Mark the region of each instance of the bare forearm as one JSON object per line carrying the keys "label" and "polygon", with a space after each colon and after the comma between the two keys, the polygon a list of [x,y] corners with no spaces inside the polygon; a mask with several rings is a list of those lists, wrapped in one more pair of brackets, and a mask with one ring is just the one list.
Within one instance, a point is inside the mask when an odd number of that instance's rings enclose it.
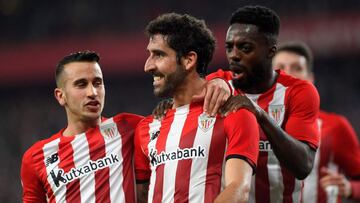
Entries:
{"label": "bare forearm", "polygon": [[136,185],[137,193],[137,203],[146,203],[148,198],[148,191],[149,183],[145,183],[143,184],[138,184]]}
{"label": "bare forearm", "polygon": [[215,203],[243,203],[248,202],[250,187],[250,185],[248,184],[240,186],[238,185],[240,184],[233,183],[229,185],[217,196],[217,197],[214,202]]}
{"label": "bare forearm", "polygon": [[281,128],[268,116],[266,112],[262,110],[261,112],[258,112],[256,116],[259,124],[267,137],[271,145],[273,151],[276,156],[280,162],[282,164],[290,171],[291,171],[296,178],[300,179],[304,179],[310,173],[313,166],[315,151],[311,149],[308,145],[300,141],[295,139],[288,134]]}

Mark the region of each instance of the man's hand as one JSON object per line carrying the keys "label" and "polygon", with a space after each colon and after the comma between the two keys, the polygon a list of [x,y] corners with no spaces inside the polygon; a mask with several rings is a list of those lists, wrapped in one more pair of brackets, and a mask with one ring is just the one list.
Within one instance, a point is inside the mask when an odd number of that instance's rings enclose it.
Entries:
{"label": "man's hand", "polygon": [[206,85],[201,94],[193,96],[193,101],[200,101],[204,100],[204,107],[203,105],[204,112],[210,116],[215,116],[217,113],[219,109],[227,100],[230,96],[231,95],[231,91],[228,85],[224,80],[219,78],[214,78],[216,79],[211,80],[206,83]]}
{"label": "man's hand", "polygon": [[259,106],[246,96],[244,95],[236,95],[238,96],[233,96],[229,98],[225,104],[220,108],[219,112],[224,116],[232,112],[234,112],[241,108],[245,108],[251,112],[258,118],[259,113],[262,109]]}
{"label": "man's hand", "polygon": [[336,172],[332,171],[325,167],[321,168],[321,173],[323,173],[326,175],[320,179],[320,183],[321,187],[325,190],[326,187],[330,185],[334,185],[338,186],[339,190],[339,195],[344,197],[346,198],[350,197],[352,192],[350,183],[343,174],[340,174]]}
{"label": "man's hand", "polygon": [[165,115],[168,110],[172,108],[173,104],[173,101],[170,97],[169,99],[165,99],[160,101],[154,109],[152,113],[152,115],[156,118],[154,119],[158,119],[161,120]]}

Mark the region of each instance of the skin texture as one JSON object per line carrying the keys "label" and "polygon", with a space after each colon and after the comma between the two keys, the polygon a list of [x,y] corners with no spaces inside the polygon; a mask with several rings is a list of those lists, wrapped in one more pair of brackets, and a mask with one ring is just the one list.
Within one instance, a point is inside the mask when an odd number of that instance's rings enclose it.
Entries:
{"label": "skin texture", "polygon": [[[147,48],[149,52],[149,56],[145,64],[144,71],[153,75],[154,77],[154,93],[159,96],[161,92],[171,86],[170,96],[172,97],[172,101],[168,101],[162,105],[165,108],[169,108],[172,102],[172,108],[176,108],[192,102],[194,98],[194,95],[199,95],[204,94],[208,84],[204,79],[200,77],[196,71],[197,54],[191,50],[188,54],[181,58],[181,64],[178,64],[176,60],[176,52],[169,47],[163,35],[158,34],[151,37]],[[225,165],[225,187],[224,192],[221,192],[217,198],[216,202],[247,202],[250,188],[251,178],[253,171],[250,165],[246,161],[239,159],[229,159]],[[148,183],[144,183],[137,186],[138,202],[144,202],[147,198],[147,193]],[[178,78],[184,76],[179,83],[169,80],[169,75],[174,75],[176,74]],[[218,97],[221,93],[212,93]],[[185,74],[181,74],[178,72],[184,72]],[[176,70],[180,67],[182,70]]]}
{"label": "skin texture", "polygon": [[[273,66],[276,69],[280,69],[288,74],[300,79],[306,80],[312,83],[314,82],[314,76],[307,66],[307,61],[305,57],[293,52],[285,51],[285,50],[277,53],[273,60]],[[349,181],[344,175],[337,172],[332,171],[325,167],[321,168],[321,172],[325,174],[320,180],[320,184],[323,189],[330,185],[337,185],[339,189],[339,195],[347,198],[351,196],[352,192],[351,185]]]}
{"label": "skin texture", "polygon": [[60,80],[60,86],[54,90],[54,94],[60,105],[65,107],[68,121],[68,126],[64,132],[64,136],[71,136],[86,131],[89,127],[93,127],[100,123],[101,117],[101,113],[103,109],[105,96],[105,92],[102,73],[99,65],[94,62],[71,62],[73,63],[66,64]]}
{"label": "skin texture", "polygon": [[[246,93],[257,94],[267,91],[275,83],[277,76],[276,72],[272,69],[271,60],[275,53],[276,49],[275,45],[268,42],[264,34],[258,32],[257,26],[253,25],[235,23],[229,27],[226,38],[226,55],[229,63],[229,67],[232,72],[234,77],[233,82],[234,86]],[[308,145],[295,139],[281,128],[269,117],[267,113],[256,104],[243,95],[239,95],[229,99],[227,103],[222,108],[222,113],[230,112],[239,108],[245,108],[254,113],[260,126],[270,142],[274,152],[279,161],[298,179],[304,179],[311,171],[315,155],[315,151]]]}

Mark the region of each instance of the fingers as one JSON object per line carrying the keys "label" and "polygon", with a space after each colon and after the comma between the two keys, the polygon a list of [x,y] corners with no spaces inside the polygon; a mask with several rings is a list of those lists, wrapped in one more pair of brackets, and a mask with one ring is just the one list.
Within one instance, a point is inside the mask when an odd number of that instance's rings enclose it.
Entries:
{"label": "fingers", "polygon": [[[212,107],[211,116],[215,116],[219,110],[219,108],[225,104],[228,99],[229,99],[230,95],[226,92],[221,91],[220,93],[219,91],[219,95],[217,100],[213,108]],[[209,110],[211,109],[210,107]]]}
{"label": "fingers", "polygon": [[210,81],[206,83],[206,87],[205,89],[206,91],[204,95],[204,112],[209,115],[214,117],[217,113],[219,109],[225,102],[229,97],[231,94],[230,90],[227,84],[224,80],[218,78]]}

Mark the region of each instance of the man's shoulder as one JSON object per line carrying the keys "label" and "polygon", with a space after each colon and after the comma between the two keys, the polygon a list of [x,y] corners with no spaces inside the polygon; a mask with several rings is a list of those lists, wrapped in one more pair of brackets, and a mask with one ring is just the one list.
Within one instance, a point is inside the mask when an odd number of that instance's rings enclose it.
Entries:
{"label": "man's shoulder", "polygon": [[126,126],[127,127],[135,128],[138,124],[140,121],[144,119],[144,117],[140,115],[129,113],[119,113],[112,117],[112,118],[115,123],[124,127]]}
{"label": "man's shoulder", "polygon": [[26,150],[23,156],[23,159],[30,158],[31,158],[35,155],[39,153],[43,154],[41,153],[43,152],[43,148],[46,144],[50,143],[55,140],[60,138],[61,134],[61,131],[57,132],[59,133],[54,134],[50,137],[45,139],[40,140],[36,142]]}

